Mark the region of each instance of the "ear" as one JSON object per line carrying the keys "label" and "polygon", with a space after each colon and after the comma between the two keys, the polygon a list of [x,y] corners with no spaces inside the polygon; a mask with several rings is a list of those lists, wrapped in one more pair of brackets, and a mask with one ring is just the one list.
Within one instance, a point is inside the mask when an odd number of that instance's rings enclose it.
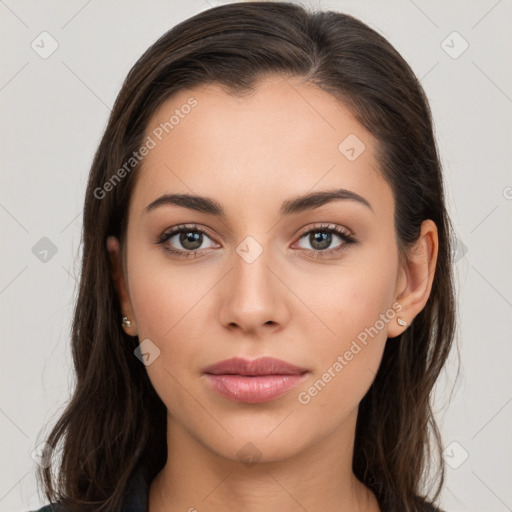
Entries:
{"label": "ear", "polygon": [[[126,333],[132,336],[137,336],[137,331],[136,320],[130,300],[123,268],[122,255],[118,238],[111,236],[106,239],[106,247],[110,258],[113,283],[117,293],[120,304],[120,306],[123,316],[127,317],[131,325],[122,324]],[[118,319],[121,324],[123,319]]]}
{"label": "ear", "polygon": [[[395,293],[395,301],[402,306],[397,316],[409,324],[413,321],[414,317],[423,309],[430,295],[435,272],[438,252],[438,238],[437,225],[429,219],[422,222],[420,235],[417,241],[407,254],[407,261],[403,263],[399,271]],[[399,325],[397,321],[388,323],[388,338],[396,337],[408,327]]]}

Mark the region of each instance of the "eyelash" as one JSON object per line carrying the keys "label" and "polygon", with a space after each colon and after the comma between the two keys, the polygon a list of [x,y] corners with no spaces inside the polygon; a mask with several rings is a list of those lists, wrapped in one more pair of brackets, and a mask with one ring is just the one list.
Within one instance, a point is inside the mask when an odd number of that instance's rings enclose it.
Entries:
{"label": "eyelash", "polygon": [[[355,237],[343,229],[331,224],[320,224],[306,230],[299,235],[298,240],[301,240],[304,236],[315,232],[328,233],[332,233],[337,235],[344,242],[334,249],[319,250],[309,249],[300,249],[309,253],[316,258],[325,258],[324,254],[332,255],[340,253],[345,250],[351,245],[358,243]],[[192,257],[203,250],[199,249],[190,251],[174,249],[166,243],[169,239],[178,234],[183,233],[194,232],[201,233],[207,237],[212,238],[207,232],[196,225],[180,225],[170,231],[165,232],[159,237],[155,243],[162,246],[163,250],[175,256],[186,258]]]}

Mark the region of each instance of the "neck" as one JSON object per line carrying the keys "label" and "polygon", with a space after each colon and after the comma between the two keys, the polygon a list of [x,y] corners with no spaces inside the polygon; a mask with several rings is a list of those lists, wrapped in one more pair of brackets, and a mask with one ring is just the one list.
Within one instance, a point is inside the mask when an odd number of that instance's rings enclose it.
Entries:
{"label": "neck", "polygon": [[301,510],[312,512],[338,512],[343,509],[355,512],[378,512],[379,508],[375,496],[354,475],[352,469],[352,456],[356,413],[349,423],[315,443],[285,459],[273,460],[263,457],[256,463],[227,458],[214,452],[188,433],[172,417],[168,417],[167,427],[168,451],[167,463],[150,485],[149,512],[199,511],[204,512],[216,511],[233,512],[241,510],[252,512],[279,510],[283,512],[294,512]]}

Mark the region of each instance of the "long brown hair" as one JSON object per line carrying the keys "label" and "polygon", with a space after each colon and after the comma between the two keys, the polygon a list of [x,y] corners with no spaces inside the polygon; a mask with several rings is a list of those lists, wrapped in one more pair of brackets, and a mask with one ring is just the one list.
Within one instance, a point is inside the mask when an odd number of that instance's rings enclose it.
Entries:
{"label": "long brown hair", "polygon": [[[50,466],[38,469],[38,477],[49,502],[59,501],[71,510],[118,511],[130,476],[142,469],[151,481],[166,463],[166,408],[150,383],[145,367],[133,354],[139,340],[124,333],[120,324],[121,312],[111,276],[111,269],[105,242],[108,235],[118,236],[123,243],[126,229],[127,210],[139,164],[130,169],[107,190],[106,184],[141,146],[149,118],[172,93],[201,84],[220,83],[233,95],[251,91],[261,78],[275,74],[300,77],[319,86],[344,103],[377,141],[380,170],[394,192],[396,233],[401,256],[407,255],[407,248],[418,239],[422,220],[431,219],[438,225],[439,249],[434,280],[427,304],[401,336],[386,344],[382,364],[371,387],[359,405],[353,461],[354,472],[376,495],[383,510],[418,511],[424,501],[426,476],[433,473],[436,480],[429,499],[438,498],[444,477],[440,438],[431,407],[433,387],[447,358],[455,332],[455,308],[451,253],[451,225],[446,211],[440,162],[433,133],[431,113],[424,91],[410,67],[386,39],[354,17],[334,11],[309,11],[297,4],[278,2],[241,2],[214,7],[185,20],[164,34],[140,57],[127,76],[118,95],[90,171],[83,215],[83,256],[79,289],[72,327],[72,350],[77,382],[72,397],[46,440],[55,450]],[[56,454],[61,455],[56,476],[52,476]]]}

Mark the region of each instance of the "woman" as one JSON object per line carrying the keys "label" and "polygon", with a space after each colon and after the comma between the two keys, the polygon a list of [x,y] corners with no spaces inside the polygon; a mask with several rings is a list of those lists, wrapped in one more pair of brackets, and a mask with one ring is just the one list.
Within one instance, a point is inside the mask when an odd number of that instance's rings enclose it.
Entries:
{"label": "woman", "polygon": [[[214,7],[180,23],[151,46],[132,68],[121,89],[93,163],[86,193],[83,224],[83,264],[72,337],[77,386],[69,405],[47,439],[50,462],[38,473],[53,510],[142,511],[214,510],[433,511],[444,481],[440,453],[440,437],[431,408],[431,392],[449,353],[456,325],[451,262],[451,228],[445,205],[442,177],[427,98],[408,64],[383,37],[353,17],[336,12],[309,12],[299,5],[275,2],[245,2]],[[61,458],[56,483],[51,475],[59,442]]]}

